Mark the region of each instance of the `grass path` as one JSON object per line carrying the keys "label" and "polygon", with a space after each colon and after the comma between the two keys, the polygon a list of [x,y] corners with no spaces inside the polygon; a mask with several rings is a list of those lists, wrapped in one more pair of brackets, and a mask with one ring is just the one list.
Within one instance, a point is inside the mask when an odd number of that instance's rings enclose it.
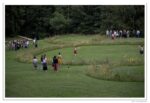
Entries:
{"label": "grass path", "polygon": [[5,67],[9,70],[7,71],[6,72],[6,96],[9,97],[143,97],[144,95],[144,86],[143,82],[124,82],[108,81],[91,78],[85,75],[84,70],[85,68],[86,70],[86,66],[71,66],[69,69],[65,66],[63,66],[59,72],[55,73],[49,65],[49,70],[48,72],[44,72],[39,70],[33,70],[32,66],[31,64],[27,64],[14,62],[9,62],[9,65]]}
{"label": "grass path", "polygon": [[[69,67],[68,69],[68,65],[62,65],[62,66],[58,73],[53,71],[51,66],[49,64],[48,67],[48,72],[44,72],[41,70],[34,70],[32,64],[30,63],[25,63],[19,62],[16,58],[19,53],[31,53],[29,52],[34,50],[31,48],[28,50],[10,51],[6,51],[6,71],[5,69],[6,77],[5,83],[6,88],[5,91],[6,97],[49,97],[47,98],[54,97],[106,97],[129,97],[133,98],[136,97],[140,97],[140,98],[144,97],[144,82],[128,82],[110,81],[97,79],[87,76],[85,71],[88,67],[88,65],[83,65],[69,66],[70,68]],[[138,67],[142,71],[138,71],[139,74],[144,73],[144,70],[142,70],[143,66],[134,66],[134,68],[130,67],[127,68],[129,69],[133,69],[133,75]],[[43,47],[53,45],[47,41],[49,40],[41,40],[40,43],[41,46],[44,45]],[[103,53],[102,54],[106,52],[102,50],[105,48],[108,49],[106,48],[108,47],[104,46],[99,50]],[[120,68],[115,68],[120,70],[122,70],[121,69],[125,71],[126,67],[124,66]],[[58,52],[58,50],[56,50],[51,52],[52,55]],[[130,45],[128,49],[125,48],[123,49],[128,51],[129,48],[134,50]],[[64,51],[68,51],[68,49],[71,50],[70,48],[65,48]],[[58,37],[57,40],[62,40],[59,38],[63,38],[64,37]],[[64,56],[66,56],[66,59],[69,58],[69,54],[68,57],[64,53]],[[93,56],[97,58],[98,55],[94,54],[96,55]],[[87,53],[83,56],[87,57]],[[96,48],[91,46],[91,49]],[[81,51],[82,54],[85,51]],[[46,52],[44,52],[48,54],[50,53]],[[113,45],[117,47],[116,48],[119,46]],[[49,45],[45,45],[45,44],[49,44]],[[132,53],[130,54],[128,55],[132,55]],[[67,41],[68,39],[65,38]]]}

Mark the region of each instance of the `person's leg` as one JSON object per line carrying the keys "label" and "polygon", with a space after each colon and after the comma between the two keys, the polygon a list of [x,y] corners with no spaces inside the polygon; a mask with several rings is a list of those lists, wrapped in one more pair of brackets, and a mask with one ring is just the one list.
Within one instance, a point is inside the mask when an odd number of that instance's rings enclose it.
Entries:
{"label": "person's leg", "polygon": [[43,63],[42,62],[40,68],[42,71],[43,67]]}
{"label": "person's leg", "polygon": [[54,63],[53,65],[54,69],[54,71],[56,71],[56,67]]}
{"label": "person's leg", "polygon": [[35,67],[36,71],[37,69],[37,64]]}
{"label": "person's leg", "polygon": [[54,70],[57,71],[57,64],[54,64]]}
{"label": "person's leg", "polygon": [[47,73],[48,68],[46,64],[45,70]]}
{"label": "person's leg", "polygon": [[34,66],[35,70],[37,69],[36,63]]}
{"label": "person's leg", "polygon": [[56,64],[56,72],[58,69],[58,64]]}
{"label": "person's leg", "polygon": [[45,70],[45,66],[43,62],[43,70]]}

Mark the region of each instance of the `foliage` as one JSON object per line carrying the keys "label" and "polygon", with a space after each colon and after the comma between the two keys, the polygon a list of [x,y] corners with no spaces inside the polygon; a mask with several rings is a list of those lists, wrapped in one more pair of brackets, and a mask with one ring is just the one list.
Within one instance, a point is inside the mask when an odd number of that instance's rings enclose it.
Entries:
{"label": "foliage", "polygon": [[[108,29],[115,29],[119,30],[122,29],[135,30],[139,29],[142,33],[141,33],[143,37],[144,35],[144,6],[142,5],[117,5],[113,6],[107,5],[104,6],[100,5],[84,5],[77,6],[79,5],[66,6],[68,5],[58,6],[53,5],[47,6],[42,6],[38,5],[32,6],[33,5],[28,6],[20,5],[22,6],[16,5],[6,5],[6,37],[10,36],[23,35],[30,37],[38,36],[42,38],[48,36],[52,36],[58,34],[74,33],[78,34],[82,33],[87,34],[98,34],[96,33],[104,34],[107,28]],[[133,35],[131,31],[131,34],[133,37],[134,33]]]}
{"label": "foliage", "polygon": [[54,29],[56,34],[58,33],[62,34],[60,33],[65,33],[67,26],[67,24],[69,24],[67,20],[64,16],[65,15],[63,15],[58,12],[54,12],[54,17],[50,19],[50,24],[53,29]]}

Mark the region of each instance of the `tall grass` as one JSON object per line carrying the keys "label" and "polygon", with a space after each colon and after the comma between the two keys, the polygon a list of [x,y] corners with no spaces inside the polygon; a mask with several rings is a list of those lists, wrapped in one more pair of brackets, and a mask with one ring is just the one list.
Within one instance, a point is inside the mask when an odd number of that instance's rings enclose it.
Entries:
{"label": "tall grass", "polygon": [[116,71],[113,70],[116,68],[109,64],[104,63],[106,64],[96,65],[97,64],[90,65],[86,71],[86,75],[87,75],[94,78],[105,80],[117,81],[132,82],[142,82],[144,81],[144,77],[143,76],[133,75],[131,73],[131,76],[128,72],[127,75],[125,72],[123,76],[121,73],[120,73]]}
{"label": "tall grass", "polygon": [[130,66],[139,65],[144,65],[144,59],[142,59],[135,57],[123,57],[123,59],[121,59],[120,64],[121,65],[126,65]]}

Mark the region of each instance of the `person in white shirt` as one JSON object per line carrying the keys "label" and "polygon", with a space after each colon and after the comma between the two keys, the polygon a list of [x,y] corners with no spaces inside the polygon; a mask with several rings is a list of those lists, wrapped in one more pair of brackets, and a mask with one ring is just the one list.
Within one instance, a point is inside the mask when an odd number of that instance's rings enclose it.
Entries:
{"label": "person in white shirt", "polygon": [[141,44],[139,47],[140,54],[143,55],[144,53],[144,48]]}
{"label": "person in white shirt", "polygon": [[33,58],[33,65],[35,69],[37,69],[38,61],[38,60],[35,55]]}
{"label": "person in white shirt", "polygon": [[27,40],[26,43],[27,47],[29,47],[29,40]]}
{"label": "person in white shirt", "polygon": [[109,37],[109,30],[106,30],[106,37]]}
{"label": "person in white shirt", "polygon": [[44,55],[43,60],[43,70],[46,71],[47,71],[48,67],[47,69],[47,60],[46,55]]}
{"label": "person in white shirt", "polygon": [[140,30],[137,30],[136,34],[139,39],[140,36]]}

